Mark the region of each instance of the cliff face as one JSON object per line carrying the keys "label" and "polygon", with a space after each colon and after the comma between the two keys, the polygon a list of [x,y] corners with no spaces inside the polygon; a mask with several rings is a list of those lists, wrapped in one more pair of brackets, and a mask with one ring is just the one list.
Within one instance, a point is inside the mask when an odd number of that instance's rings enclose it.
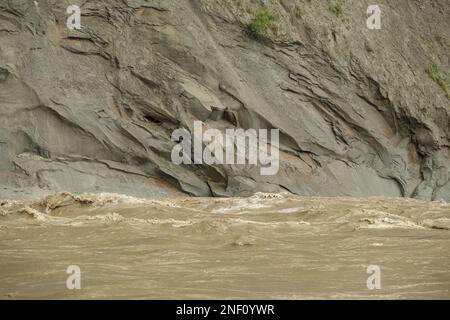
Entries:
{"label": "cliff face", "polygon": [[[127,193],[141,196],[174,195],[182,191],[196,196],[245,195],[258,191],[269,192],[287,191],[303,195],[398,196],[450,200],[450,104],[444,88],[448,80],[448,36],[450,16],[448,1],[379,0],[382,22],[381,30],[368,30],[366,9],[372,1],[346,0],[338,13],[329,9],[336,1],[246,1],[194,0],[190,1],[102,0],[67,1],[53,0],[1,0],[0,5],[0,198],[50,191],[94,192],[99,191]],[[280,128],[280,169],[276,176],[261,176],[259,167],[248,165],[174,165],[170,157],[172,148],[171,133],[182,126],[192,131],[194,120],[202,120],[207,128]],[[258,10],[273,13],[273,20],[257,36],[248,29]],[[81,5],[81,30],[68,30],[66,9],[71,4]],[[433,63],[442,70],[440,88],[429,69]]]}

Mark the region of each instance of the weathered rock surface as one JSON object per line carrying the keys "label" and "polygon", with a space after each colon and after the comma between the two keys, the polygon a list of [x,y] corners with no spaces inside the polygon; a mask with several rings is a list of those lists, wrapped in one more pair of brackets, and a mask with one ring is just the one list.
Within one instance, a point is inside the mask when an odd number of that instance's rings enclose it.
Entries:
{"label": "weathered rock surface", "polygon": [[[287,191],[301,195],[402,196],[431,200],[450,200],[450,105],[445,93],[427,74],[426,69],[434,62],[448,72],[448,35],[450,19],[448,1],[378,0],[382,13],[382,30],[369,30],[366,26],[368,1],[345,0],[344,17],[337,17],[327,9],[331,1],[316,1],[122,0],[36,0],[1,0],[0,5],[0,198],[33,195],[50,191],[95,192],[118,192],[141,196],[175,195],[184,192],[197,196],[246,195],[257,191],[270,192]],[[208,128],[281,128],[281,165],[277,176],[261,176],[257,167],[247,165],[179,166],[171,163],[170,152],[175,144],[170,138],[172,131],[178,127],[192,128],[194,120],[202,120]],[[272,27],[257,37],[249,33],[247,26],[257,9],[265,7],[278,15]],[[82,30],[70,31],[66,26],[66,9],[72,3],[82,7]]]}

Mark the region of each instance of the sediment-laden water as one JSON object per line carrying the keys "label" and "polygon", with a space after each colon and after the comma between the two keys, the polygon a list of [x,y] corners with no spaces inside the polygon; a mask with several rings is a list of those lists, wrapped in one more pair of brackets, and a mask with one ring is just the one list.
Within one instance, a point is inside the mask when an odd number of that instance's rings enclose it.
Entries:
{"label": "sediment-laden water", "polygon": [[[76,196],[68,193],[61,193],[37,200],[0,201],[0,299],[35,298],[68,298],[199,299],[208,298],[217,299],[240,298],[252,299],[381,298],[435,298],[450,299],[450,204],[423,202],[407,199],[304,198],[285,194],[258,194],[249,198],[187,198],[148,200],[110,194]],[[67,267],[75,264],[81,268],[81,290],[70,290],[66,288]],[[367,268],[375,264],[381,269],[381,289],[369,290],[367,286]]]}

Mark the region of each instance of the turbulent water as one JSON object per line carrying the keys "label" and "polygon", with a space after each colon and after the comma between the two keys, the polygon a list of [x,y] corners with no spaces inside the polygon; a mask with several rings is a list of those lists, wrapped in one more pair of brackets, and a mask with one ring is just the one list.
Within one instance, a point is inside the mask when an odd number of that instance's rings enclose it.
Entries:
{"label": "turbulent water", "polygon": [[[450,298],[450,204],[400,199],[303,198],[285,194],[258,194],[249,198],[183,198],[156,200],[140,199],[110,194],[76,196],[68,193],[61,193],[37,200],[0,201],[0,298],[5,299],[30,298],[122,298],[145,299],[162,298],[217,299],[240,298],[252,299],[381,298]],[[81,290],[68,290],[66,285],[68,265],[78,265],[81,270]],[[369,290],[367,268],[370,264],[380,267],[381,289]]]}

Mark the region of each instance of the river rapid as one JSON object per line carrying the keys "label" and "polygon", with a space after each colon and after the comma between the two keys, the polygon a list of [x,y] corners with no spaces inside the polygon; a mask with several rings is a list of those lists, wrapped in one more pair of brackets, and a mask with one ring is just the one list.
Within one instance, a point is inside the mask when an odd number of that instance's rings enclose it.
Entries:
{"label": "river rapid", "polygon": [[[300,197],[288,194],[260,194],[247,198],[194,198],[142,199],[113,194],[83,194],[60,193],[34,200],[0,200],[0,299],[93,299],[308,299],[450,299],[450,204],[391,198],[322,198]],[[81,289],[69,290],[67,284],[69,266],[79,266]],[[367,272],[369,266],[378,266],[381,289],[369,290],[367,282],[371,274]]]}

